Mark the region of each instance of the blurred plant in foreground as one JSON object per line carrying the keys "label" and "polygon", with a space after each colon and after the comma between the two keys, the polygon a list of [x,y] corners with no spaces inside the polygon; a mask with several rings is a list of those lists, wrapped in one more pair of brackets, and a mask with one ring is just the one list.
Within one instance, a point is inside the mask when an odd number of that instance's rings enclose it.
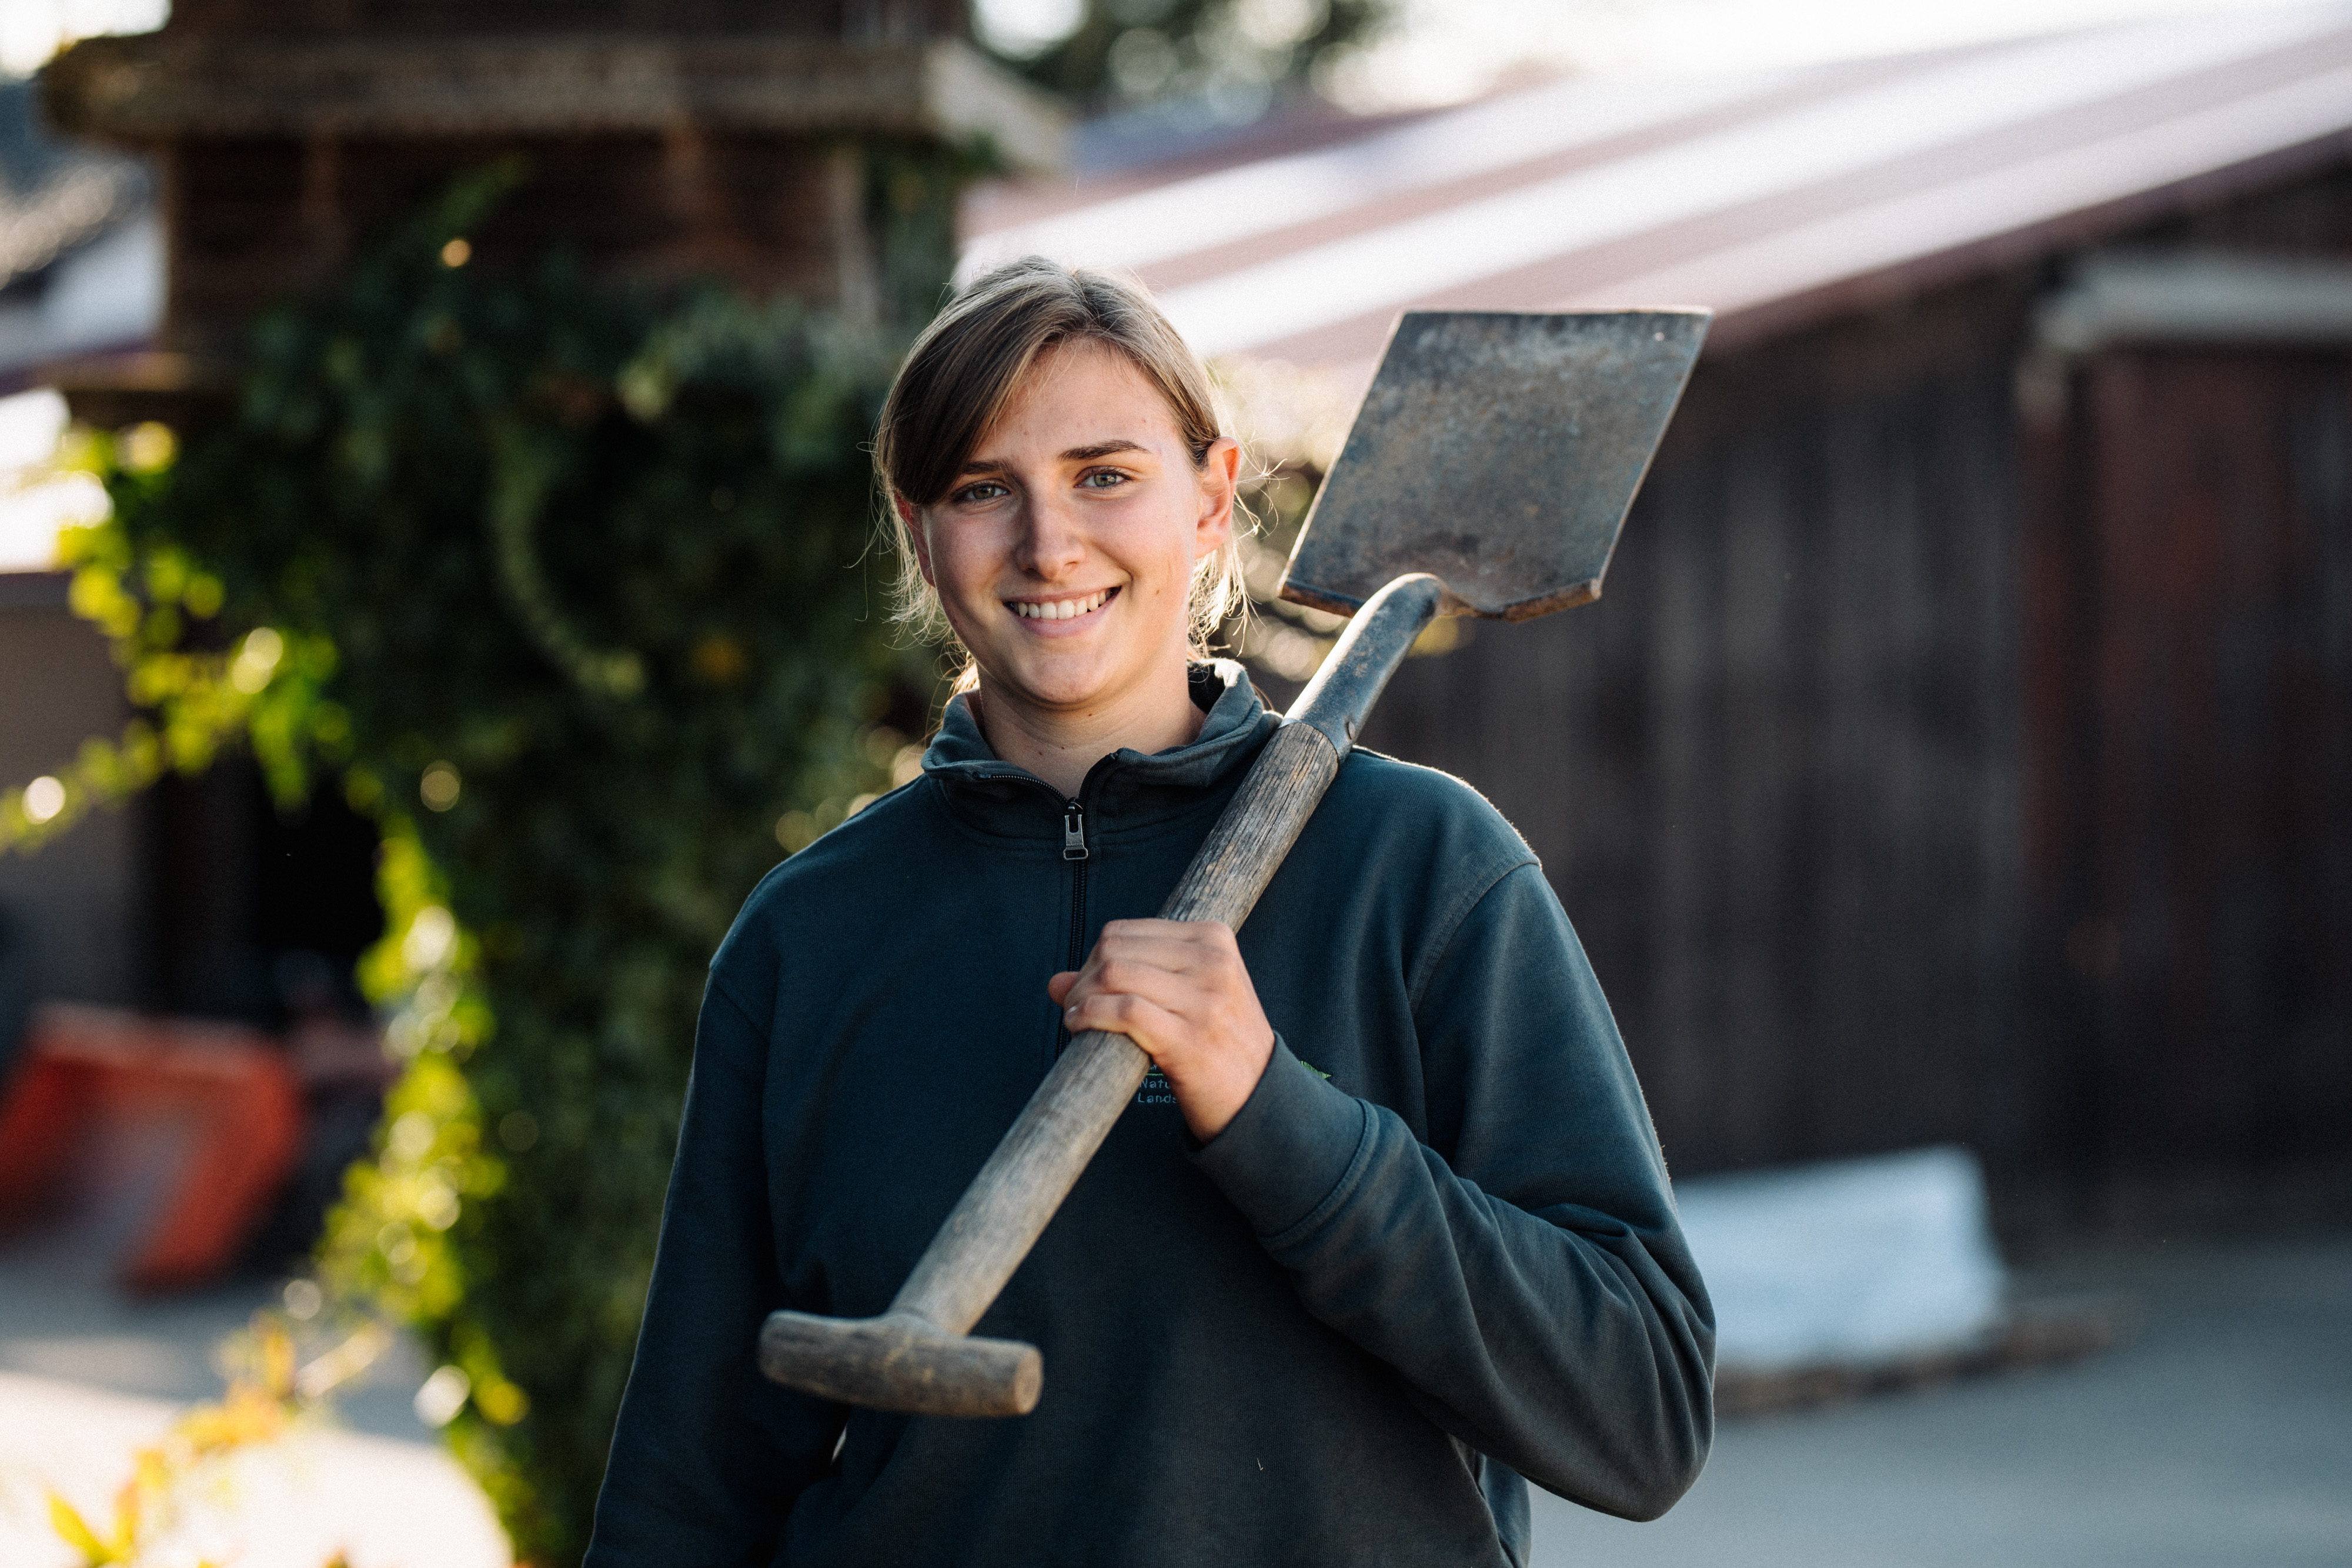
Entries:
{"label": "blurred plant in foreground", "polygon": [[[875,507],[865,446],[895,356],[893,338],[782,302],[755,303],[717,290],[656,298],[599,286],[557,256],[526,273],[486,274],[458,241],[487,221],[514,172],[469,181],[392,237],[335,288],[263,320],[236,407],[173,438],[151,429],[78,438],[114,504],[109,521],[68,535],[76,609],[108,631],[141,714],[121,737],[0,799],[0,847],[37,845],[89,808],[244,741],[289,805],[326,781],[380,824],[385,935],[360,976],[404,1066],[371,1156],[353,1168],[320,1249],[319,1283],[340,1305],[407,1325],[441,1363],[422,1406],[489,1495],[521,1558],[559,1568],[581,1555],[649,1274],[706,966],[746,893],[777,862],[912,771],[930,663],[896,646],[865,561]],[[905,221],[885,270],[929,301],[948,275],[947,225]],[[942,152],[938,168],[878,160],[892,199],[949,200],[970,159]]]}
{"label": "blurred plant in foreground", "polygon": [[[289,806],[304,799],[314,762],[339,763],[348,756],[348,716],[320,692],[337,660],[331,640],[259,625],[236,640],[194,641],[212,629],[224,605],[222,580],[177,547],[137,551],[124,530],[103,519],[60,533],[61,564],[72,570],[70,606],[106,634],[138,714],[117,738],[91,737],[70,763],[21,789],[0,792],[0,852],[35,848],[67,831],[95,807],[117,803],[170,772],[200,773],[226,744],[249,743],[276,796]],[[118,507],[150,499],[168,480],[179,443],[169,427],[150,422],[114,434],[78,427],[68,433],[51,465],[103,481]]]}
{"label": "blurred plant in foreground", "polygon": [[[391,1335],[381,1324],[364,1323],[317,1358],[298,1365],[296,1340],[282,1318],[262,1312],[246,1334],[230,1343],[228,1388],[223,1399],[185,1411],[159,1441],[135,1451],[131,1474],[115,1496],[111,1517],[100,1528],[54,1489],[47,1494],[50,1522],[58,1538],[78,1555],[76,1568],[150,1568],[187,1560],[212,1511],[233,1491],[236,1462],[244,1455],[283,1439],[298,1422],[321,1412],[333,1390],[371,1365],[390,1343]],[[197,1555],[196,1568],[218,1568],[225,1560]],[[325,1568],[342,1568],[340,1554]]]}

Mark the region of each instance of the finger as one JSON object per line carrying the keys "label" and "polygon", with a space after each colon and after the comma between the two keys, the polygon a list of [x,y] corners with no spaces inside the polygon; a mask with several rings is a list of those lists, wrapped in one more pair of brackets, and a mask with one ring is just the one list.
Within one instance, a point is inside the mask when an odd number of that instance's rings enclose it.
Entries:
{"label": "finger", "polygon": [[1189,982],[1184,976],[1129,961],[1108,964],[1098,970],[1081,971],[1059,1000],[1067,1014],[1100,1002],[1133,997],[1169,1013],[1190,1012],[1196,1004],[1201,988]]}
{"label": "finger", "polygon": [[1237,996],[1247,984],[1244,975],[1214,964],[1162,961],[1154,956],[1120,956],[1105,958],[1081,972],[1069,995],[1063,998],[1065,1007],[1097,994],[1132,994],[1186,1017],[1197,1017],[1214,1010],[1220,999]]}
{"label": "finger", "polygon": [[1213,947],[1237,951],[1237,945],[1232,927],[1222,922],[1183,922],[1154,918],[1117,920],[1107,923],[1098,943],[1171,944],[1187,947]]}
{"label": "finger", "polygon": [[1221,926],[1206,932],[1175,923],[1160,923],[1161,930],[1106,933],[1088,957],[1086,970],[1097,973],[1120,966],[1179,973],[1202,974],[1239,966],[1240,956],[1228,933],[1220,940]]}
{"label": "finger", "polygon": [[1065,971],[1052,975],[1046,983],[1050,999],[1057,1006],[1066,1005],[1069,993],[1079,978],[1079,971]]}
{"label": "finger", "polygon": [[1129,935],[1099,946],[1078,973],[1071,990],[1059,998],[1066,1007],[1097,992],[1140,994],[1185,1017],[1215,1010],[1220,998],[1228,1006],[1248,998],[1244,1010],[1255,1010],[1255,988],[1239,953],[1208,941],[1171,941]]}
{"label": "finger", "polygon": [[1156,1059],[1163,1048],[1182,1037],[1183,1021],[1152,1001],[1129,993],[1097,995],[1084,998],[1065,1011],[1065,1025],[1073,1035],[1093,1030],[1124,1035]]}

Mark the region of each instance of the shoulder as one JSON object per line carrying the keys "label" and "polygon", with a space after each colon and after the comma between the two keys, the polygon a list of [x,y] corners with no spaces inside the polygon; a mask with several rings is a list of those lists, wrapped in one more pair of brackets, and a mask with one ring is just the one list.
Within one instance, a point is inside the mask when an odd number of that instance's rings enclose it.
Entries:
{"label": "shoulder", "polygon": [[1318,814],[1353,841],[1390,854],[1433,860],[1453,868],[1458,878],[1492,882],[1517,865],[1538,863],[1534,852],[1502,814],[1473,786],[1453,775],[1360,747],[1349,756]]}
{"label": "shoulder", "polygon": [[1320,890],[1320,907],[1330,914],[1335,894],[1349,912],[1340,924],[1368,921],[1393,931],[1403,950],[1426,955],[1442,947],[1471,909],[1517,868],[1536,865],[1537,858],[1517,832],[1478,791],[1456,777],[1360,748],[1351,754],[1291,853],[1299,869],[1286,880]]}

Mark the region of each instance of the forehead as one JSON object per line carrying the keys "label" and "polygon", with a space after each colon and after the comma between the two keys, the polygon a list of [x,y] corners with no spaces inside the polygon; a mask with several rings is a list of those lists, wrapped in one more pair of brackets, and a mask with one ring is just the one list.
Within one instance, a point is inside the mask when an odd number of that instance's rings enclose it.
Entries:
{"label": "forehead", "polygon": [[1083,339],[1050,346],[1036,357],[1013,388],[994,423],[982,435],[974,455],[998,445],[1040,442],[1076,445],[1118,436],[1136,441],[1176,437],[1177,418],[1163,392],[1125,352],[1096,340]]}

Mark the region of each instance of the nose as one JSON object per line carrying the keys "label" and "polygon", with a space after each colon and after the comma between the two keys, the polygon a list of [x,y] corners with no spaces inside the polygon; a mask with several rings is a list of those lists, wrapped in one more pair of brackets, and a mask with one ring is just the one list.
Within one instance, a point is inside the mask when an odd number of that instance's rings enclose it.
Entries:
{"label": "nose", "polygon": [[1075,570],[1085,558],[1085,539],[1076,510],[1068,499],[1044,486],[1044,494],[1034,490],[1022,511],[1022,534],[1016,544],[1014,564],[1024,572],[1045,581],[1055,581]]}

